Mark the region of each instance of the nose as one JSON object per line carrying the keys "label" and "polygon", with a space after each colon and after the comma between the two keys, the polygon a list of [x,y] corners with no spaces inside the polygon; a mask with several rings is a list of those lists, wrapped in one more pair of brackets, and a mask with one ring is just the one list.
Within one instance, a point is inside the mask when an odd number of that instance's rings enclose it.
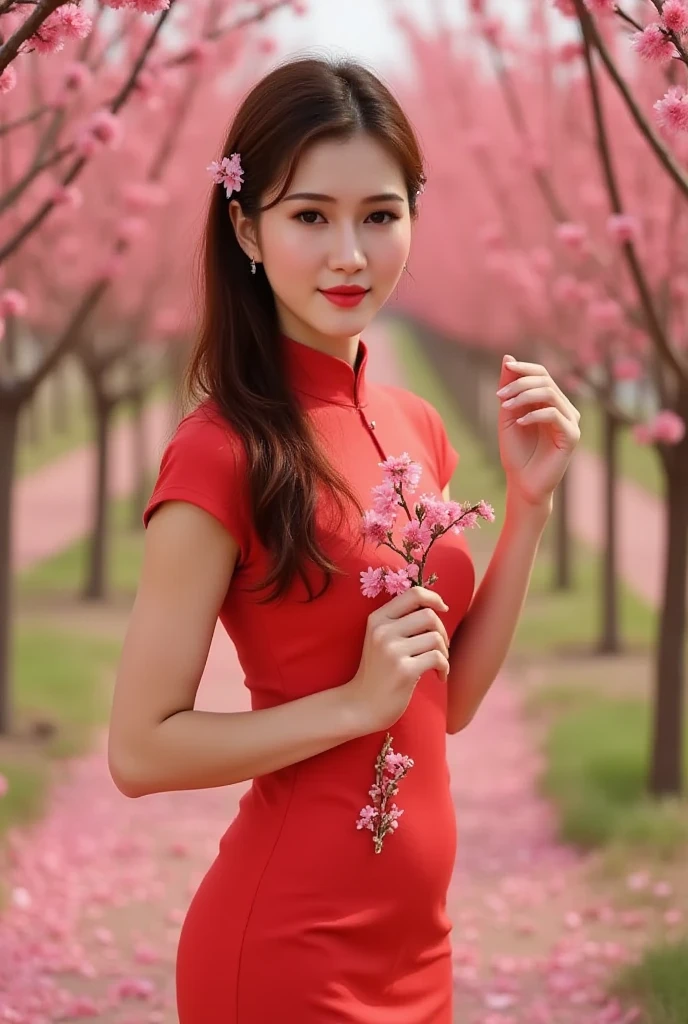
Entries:
{"label": "nose", "polygon": [[344,227],[337,234],[335,243],[331,249],[328,262],[330,270],[351,274],[366,267],[367,260],[356,231],[351,227]]}

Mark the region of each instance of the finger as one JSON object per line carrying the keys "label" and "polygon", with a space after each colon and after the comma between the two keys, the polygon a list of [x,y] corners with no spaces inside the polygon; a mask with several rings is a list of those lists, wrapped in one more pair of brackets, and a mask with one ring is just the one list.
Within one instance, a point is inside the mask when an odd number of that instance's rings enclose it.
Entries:
{"label": "finger", "polygon": [[544,366],[540,364],[513,360],[505,362],[507,368],[520,375],[530,374],[538,376],[548,375],[548,372]]}
{"label": "finger", "polygon": [[529,388],[518,395],[503,402],[503,407],[512,411],[517,411],[532,404],[541,404],[558,408],[566,416],[570,417],[571,413],[564,397],[555,389],[548,386]]}
{"label": "finger", "polygon": [[400,628],[403,636],[409,636],[436,631],[441,635],[448,649],[449,647],[449,638],[446,628],[437,614],[432,611],[432,617],[429,621],[426,611],[421,609],[419,611],[410,613],[403,618]]}
{"label": "finger", "polygon": [[[542,376],[530,375],[518,378],[501,388],[496,392],[497,396],[503,399],[509,398],[516,395],[529,388],[543,386],[543,380]],[[554,381],[550,381],[551,384],[554,385]]]}
{"label": "finger", "polygon": [[547,407],[530,411],[516,420],[517,424],[522,425],[553,424],[560,428],[563,434],[574,442],[578,439],[579,433],[577,426],[557,409],[553,407]]}
{"label": "finger", "polygon": [[429,607],[434,607],[439,611],[448,611],[448,606],[437,592],[424,587],[416,587],[412,586],[408,590],[387,602],[381,610],[386,618],[393,620],[408,615],[414,608]]}
{"label": "finger", "polygon": [[[448,658],[448,650],[441,638],[432,633],[421,633],[405,638],[404,643],[404,649],[409,656],[416,656],[438,648],[444,657]],[[437,648],[438,638],[441,646]]]}

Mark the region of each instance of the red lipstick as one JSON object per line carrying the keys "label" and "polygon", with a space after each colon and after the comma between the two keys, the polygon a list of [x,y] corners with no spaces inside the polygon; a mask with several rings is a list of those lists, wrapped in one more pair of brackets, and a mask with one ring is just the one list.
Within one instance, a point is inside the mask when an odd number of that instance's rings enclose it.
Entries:
{"label": "red lipstick", "polygon": [[365,289],[359,286],[351,285],[343,285],[325,290],[320,290],[323,295],[331,302],[336,305],[347,308],[356,306],[360,303],[367,293],[369,289]]}

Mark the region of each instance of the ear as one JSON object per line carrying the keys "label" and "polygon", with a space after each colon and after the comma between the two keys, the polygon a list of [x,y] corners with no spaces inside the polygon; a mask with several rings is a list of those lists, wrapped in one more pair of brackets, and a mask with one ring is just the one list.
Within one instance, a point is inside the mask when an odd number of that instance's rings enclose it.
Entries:
{"label": "ear", "polygon": [[244,214],[238,201],[232,200],[229,205],[229,215],[239,244],[249,259],[262,260],[257,240],[254,220]]}

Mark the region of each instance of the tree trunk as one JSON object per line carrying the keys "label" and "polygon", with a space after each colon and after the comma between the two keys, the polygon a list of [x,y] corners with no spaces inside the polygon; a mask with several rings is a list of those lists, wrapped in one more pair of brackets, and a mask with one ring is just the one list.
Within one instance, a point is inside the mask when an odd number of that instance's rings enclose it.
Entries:
{"label": "tree trunk", "polygon": [[131,502],[131,525],[134,530],[141,526],[143,514],[148,500],[148,464],[147,453],[148,449],[145,422],[145,396],[143,390],[136,390],[132,397],[132,437],[133,447],[132,456],[134,472],[134,485]]}
{"label": "tree trunk", "polygon": [[598,649],[599,654],[619,654],[621,649],[619,622],[619,592],[617,546],[617,521],[618,443],[619,423],[605,408],[602,412],[603,422],[603,456],[605,473],[604,514],[604,539],[602,555],[602,618]]}
{"label": "tree trunk", "polygon": [[50,413],[49,417],[51,429],[60,435],[65,433],[69,430],[70,414],[70,390],[69,386],[70,368],[67,362],[63,361],[58,367],[52,376],[49,383],[50,393]]}
{"label": "tree trunk", "polygon": [[111,402],[92,386],[93,402],[96,425],[96,476],[93,497],[93,523],[88,548],[88,558],[86,578],[82,596],[87,600],[102,600],[106,597],[107,583],[109,528],[109,489],[108,485],[110,456],[110,443],[113,407]]}
{"label": "tree trunk", "polygon": [[11,543],[12,499],[19,427],[19,408],[4,400],[0,409],[0,736],[10,733],[12,723],[12,572]]}
{"label": "tree trunk", "polygon": [[569,474],[565,473],[555,492],[554,501],[554,564],[553,587],[555,591],[571,590],[572,584],[571,535],[569,520],[570,502],[570,487]]}
{"label": "tree trunk", "polygon": [[649,788],[656,796],[681,794],[682,788],[683,719],[685,659],[686,601],[688,570],[688,455],[688,435],[673,452],[665,464],[666,480],[666,539],[662,606],[658,640],[656,648],[654,718]]}

